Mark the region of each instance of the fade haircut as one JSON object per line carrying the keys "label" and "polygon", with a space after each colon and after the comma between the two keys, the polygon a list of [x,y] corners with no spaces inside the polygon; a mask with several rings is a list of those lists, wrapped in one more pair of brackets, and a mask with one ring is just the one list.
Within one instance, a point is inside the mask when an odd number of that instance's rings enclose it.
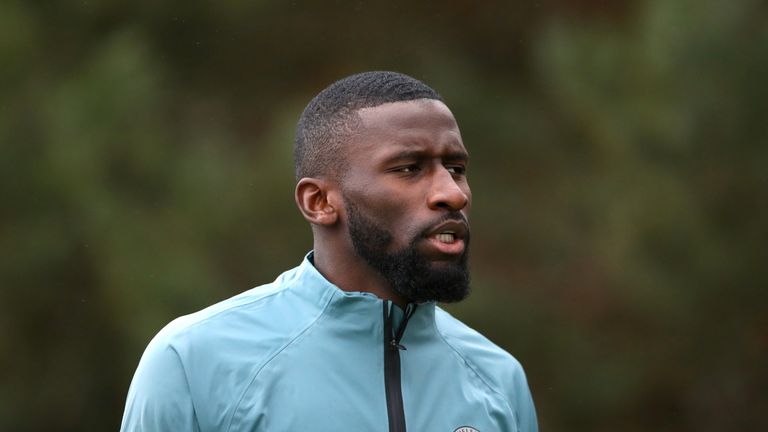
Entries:
{"label": "fade haircut", "polygon": [[372,71],[352,75],[335,82],[323,90],[308,103],[298,122],[294,146],[295,175],[297,180],[306,177],[333,177],[344,172],[346,160],[341,147],[356,129],[359,122],[358,109],[375,107],[386,103],[422,99],[444,100],[436,91],[422,82],[405,74],[386,71]]}

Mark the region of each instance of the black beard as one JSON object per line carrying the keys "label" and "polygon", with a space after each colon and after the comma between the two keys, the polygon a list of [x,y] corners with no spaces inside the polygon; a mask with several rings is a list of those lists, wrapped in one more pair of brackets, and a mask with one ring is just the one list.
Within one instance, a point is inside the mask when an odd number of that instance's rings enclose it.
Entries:
{"label": "black beard", "polygon": [[465,251],[456,262],[435,268],[428,259],[418,252],[417,243],[425,239],[432,227],[446,220],[466,220],[461,212],[452,212],[435,221],[421,233],[413,238],[409,244],[401,250],[393,252],[387,252],[393,240],[393,235],[378,225],[373,218],[367,216],[350,200],[344,197],[348,218],[348,229],[355,252],[387,281],[392,289],[402,297],[417,303],[432,301],[448,303],[457,302],[467,297],[469,293],[469,273],[467,265],[469,240],[469,231],[464,239],[465,243]]}

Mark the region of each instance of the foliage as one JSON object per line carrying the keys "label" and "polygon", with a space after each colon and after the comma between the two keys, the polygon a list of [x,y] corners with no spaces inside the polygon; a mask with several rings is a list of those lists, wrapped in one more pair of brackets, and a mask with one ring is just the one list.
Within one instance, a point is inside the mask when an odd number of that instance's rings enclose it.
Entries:
{"label": "foliage", "polygon": [[443,94],[456,115],[472,157],[470,180],[473,187],[473,297],[449,309],[516,355],[527,369],[543,430],[758,430],[766,427],[768,326],[766,315],[768,219],[768,84],[768,12],[763,2],[702,0],[611,2],[553,0],[515,3],[448,2],[444,4],[251,1],[7,2],[0,4],[0,361],[0,430],[116,430],[131,376],[147,340],[169,320],[268,280],[297,263],[311,246],[310,232],[294,208],[291,151],[293,125],[305,103],[331,80],[361,70],[392,68],[422,78]]}

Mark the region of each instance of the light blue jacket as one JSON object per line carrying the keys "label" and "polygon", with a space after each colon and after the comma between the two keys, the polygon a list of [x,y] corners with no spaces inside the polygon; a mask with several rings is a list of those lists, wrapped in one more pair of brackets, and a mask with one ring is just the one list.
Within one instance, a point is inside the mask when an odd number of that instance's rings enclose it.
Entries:
{"label": "light blue jacket", "polygon": [[521,365],[509,354],[432,303],[409,305],[406,311],[369,293],[343,291],[326,280],[313,266],[310,254],[299,267],[285,272],[272,283],[248,291],[196,313],[176,319],[158,333],[146,349],[130,386],[121,431],[385,431],[439,432],[470,431],[537,431],[535,410]]}

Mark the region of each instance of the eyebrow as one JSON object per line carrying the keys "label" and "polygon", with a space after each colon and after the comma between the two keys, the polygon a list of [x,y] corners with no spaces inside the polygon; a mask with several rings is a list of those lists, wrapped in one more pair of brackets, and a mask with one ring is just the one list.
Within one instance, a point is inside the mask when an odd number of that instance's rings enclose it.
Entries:
{"label": "eyebrow", "polygon": [[[420,150],[406,150],[397,153],[387,158],[387,162],[391,162],[408,159],[423,159],[427,156],[427,152]],[[467,162],[469,160],[469,156],[467,152],[459,150],[451,151],[440,157],[445,160]]]}

